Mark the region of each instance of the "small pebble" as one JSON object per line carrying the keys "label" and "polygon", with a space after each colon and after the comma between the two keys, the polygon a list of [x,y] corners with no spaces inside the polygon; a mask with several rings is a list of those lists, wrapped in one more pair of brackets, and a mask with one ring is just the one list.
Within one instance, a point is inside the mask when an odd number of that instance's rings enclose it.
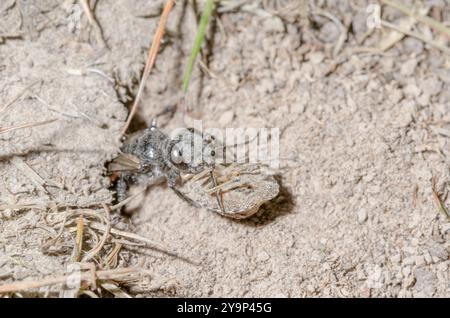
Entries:
{"label": "small pebble", "polygon": [[424,48],[422,41],[419,40],[411,37],[407,37],[403,42],[405,50],[408,52],[413,53],[416,55],[420,55],[423,51],[423,46]]}
{"label": "small pebble", "polygon": [[283,21],[278,17],[274,16],[264,20],[263,25],[263,27],[264,31],[268,32],[279,33],[285,32],[285,27]]}
{"label": "small pebble", "polygon": [[415,264],[415,257],[413,256],[408,257],[404,258],[403,263],[403,265],[411,265]]}
{"label": "small pebble", "polygon": [[444,273],[446,272],[448,267],[447,263],[443,262],[437,265],[437,270],[441,272],[445,272]]}
{"label": "small pebble", "polygon": [[328,21],[320,28],[320,32],[318,36],[320,40],[321,40],[328,43],[335,43],[337,40],[340,34],[340,32],[338,28],[335,23],[331,21]]}
{"label": "small pebble", "polygon": [[229,111],[225,111],[220,117],[218,121],[221,126],[224,127],[228,126],[232,121],[234,117],[234,112],[230,110]]}
{"label": "small pebble", "polygon": [[428,264],[431,264],[432,262],[432,258],[431,256],[427,251],[424,255],[425,262]]}
{"label": "small pebble", "polygon": [[409,113],[403,113],[400,117],[399,115],[396,121],[396,126],[402,128],[407,127],[413,120],[412,115]]}
{"label": "small pebble", "polygon": [[392,259],[390,259],[392,263],[396,264],[400,263],[401,259],[401,255],[399,254],[395,254],[395,255],[390,258]]}
{"label": "small pebble", "polygon": [[441,82],[437,76],[431,76],[426,79],[420,84],[420,87],[424,93],[428,95],[433,96],[441,92],[443,83]]}
{"label": "small pebble", "polygon": [[449,259],[449,254],[446,247],[443,247],[445,246],[440,244],[436,244],[432,246],[431,246],[428,251],[433,259],[435,258],[439,261],[440,260],[444,261]]}
{"label": "small pebble", "polygon": [[416,68],[417,64],[418,63],[416,59],[411,59],[402,64],[401,69],[401,74],[405,76],[409,76],[413,74]]}
{"label": "small pebble", "polygon": [[416,279],[416,284],[415,282],[414,287],[415,291],[424,293],[424,295],[432,295],[434,291],[436,288],[437,276],[432,272],[423,267],[419,267],[415,269],[414,275]]}
{"label": "small pebble", "polygon": [[423,256],[416,256],[415,258],[415,262],[416,266],[422,266],[426,264],[426,262]]}
{"label": "small pebble", "polygon": [[271,93],[275,91],[275,86],[272,79],[268,78],[264,78],[262,79],[261,79],[259,84],[256,88],[257,91],[262,94]]}
{"label": "small pebble", "polygon": [[257,257],[257,261],[260,262],[264,262],[270,259],[270,255],[266,252],[264,251],[260,251],[262,252],[258,253]]}
{"label": "small pebble", "polygon": [[430,101],[430,95],[423,93],[418,99],[417,97],[417,101],[420,106],[424,106],[424,107],[428,105],[429,105]]}
{"label": "small pebble", "polygon": [[357,215],[357,219],[359,224],[361,224],[365,223],[368,217],[368,215],[366,209],[362,208],[363,209],[358,210]]}
{"label": "small pebble", "polygon": [[421,91],[416,85],[412,84],[407,84],[403,89],[405,95],[411,97],[416,97],[420,95]]}
{"label": "small pebble", "polygon": [[309,55],[309,57],[310,61],[314,64],[319,64],[323,61],[325,57],[323,53],[321,52],[314,52]]}
{"label": "small pebble", "polygon": [[402,268],[402,273],[404,277],[405,277],[409,276],[411,272],[411,268],[408,266]]}

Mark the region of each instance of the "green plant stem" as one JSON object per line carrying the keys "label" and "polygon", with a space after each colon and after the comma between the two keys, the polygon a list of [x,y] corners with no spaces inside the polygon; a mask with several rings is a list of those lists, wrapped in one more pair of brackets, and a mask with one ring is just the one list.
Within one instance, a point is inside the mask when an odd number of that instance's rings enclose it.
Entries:
{"label": "green plant stem", "polygon": [[199,53],[201,49],[201,46],[204,40],[205,36],[206,28],[208,24],[209,19],[214,9],[214,0],[207,0],[204,7],[199,26],[191,53],[189,57],[188,62],[186,66],[183,81],[183,91],[185,95],[188,89],[189,84],[193,69],[193,66]]}

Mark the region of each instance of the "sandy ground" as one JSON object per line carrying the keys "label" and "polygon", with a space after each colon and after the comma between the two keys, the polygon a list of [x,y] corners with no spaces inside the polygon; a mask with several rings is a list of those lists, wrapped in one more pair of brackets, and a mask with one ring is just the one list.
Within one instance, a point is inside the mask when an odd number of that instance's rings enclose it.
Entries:
{"label": "sandy ground", "polygon": [[[336,4],[277,1],[225,1],[212,23],[202,59],[208,69],[196,67],[189,95],[189,106],[206,127],[277,127],[281,129],[279,174],[282,188],[280,195],[249,220],[235,221],[189,205],[164,186],[156,186],[132,201],[123,214],[113,213],[113,225],[163,244],[171,253],[183,255],[185,259],[152,249],[125,244],[118,257],[118,266],[143,266],[148,274],[138,282],[122,285],[133,296],[240,297],[293,297],[314,296],[361,297],[450,297],[449,254],[450,221],[438,210],[432,189],[433,177],[441,194],[448,190],[450,178],[450,55],[416,38],[400,36],[387,27],[367,30],[367,2],[341,1]],[[52,224],[69,208],[89,207],[100,202],[112,203],[114,196],[103,166],[120,150],[119,135],[141,74],[147,51],[162,9],[163,1],[97,0],[94,12],[101,29],[91,25],[78,1],[35,1],[5,0],[0,3],[0,115],[2,128],[16,125],[56,119],[47,125],[0,134],[0,280],[4,283],[64,273],[71,256],[76,233],[66,230],[51,254],[41,246],[59,232]],[[153,117],[179,102],[183,69],[195,35],[197,8],[180,0],[170,15],[166,36],[131,130],[147,127]],[[383,18],[448,47],[447,37],[391,8],[383,6]],[[450,25],[450,6],[443,1],[426,1],[429,15]],[[185,123],[181,111],[172,116],[160,115],[159,121],[166,132]],[[30,295],[44,296],[50,289],[45,287]],[[382,50],[375,49],[397,36],[397,40]]]}

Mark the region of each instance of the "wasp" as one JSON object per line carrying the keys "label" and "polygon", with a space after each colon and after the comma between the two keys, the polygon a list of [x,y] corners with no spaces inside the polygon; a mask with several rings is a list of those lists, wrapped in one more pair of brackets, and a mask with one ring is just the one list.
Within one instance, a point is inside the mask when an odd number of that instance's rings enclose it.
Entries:
{"label": "wasp", "polygon": [[171,138],[158,127],[154,119],[150,127],[132,134],[124,142],[120,153],[108,166],[108,171],[117,177],[115,185],[117,196],[117,201],[123,201],[126,197],[129,184],[137,184],[148,186],[166,182],[168,186],[184,199],[189,200],[180,194],[175,187],[180,180],[181,173],[197,174],[207,169],[212,170],[215,164],[216,148],[214,136],[205,134],[192,128],[181,128]]}
{"label": "wasp", "polygon": [[171,137],[158,128],[154,119],[150,127],[130,135],[125,141],[120,154],[108,165],[108,171],[118,176],[115,186],[118,202],[122,202],[126,197],[129,184],[137,184],[148,186],[165,182],[182,199],[197,207],[202,207],[228,217],[235,218],[245,218],[255,214],[261,205],[277,196],[279,192],[279,186],[274,177],[261,172],[261,165],[216,164],[220,151],[226,148],[219,145],[214,136],[189,128],[181,128]]}

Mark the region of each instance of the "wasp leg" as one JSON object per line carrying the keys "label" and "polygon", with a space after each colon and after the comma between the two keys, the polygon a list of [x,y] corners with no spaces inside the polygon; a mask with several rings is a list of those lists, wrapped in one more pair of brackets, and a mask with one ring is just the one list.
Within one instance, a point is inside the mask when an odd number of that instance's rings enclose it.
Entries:
{"label": "wasp leg", "polygon": [[[225,210],[223,204],[220,194],[220,191],[215,191],[216,198],[217,202],[222,214],[225,214]],[[214,175],[212,169],[210,172],[210,177],[214,188],[217,187],[217,183]]]}
{"label": "wasp leg", "polygon": [[174,188],[179,180],[180,178],[180,177],[179,173],[174,170],[168,170],[170,171],[166,171],[165,176],[167,180],[168,185],[170,188]]}
{"label": "wasp leg", "polygon": [[116,194],[117,202],[122,202],[126,197],[127,190],[128,188],[126,180],[126,178],[122,173],[121,175],[117,181],[116,184],[115,188],[116,190]]}
{"label": "wasp leg", "polygon": [[178,189],[174,187],[170,187],[175,193],[176,195],[189,204],[195,207],[199,208],[200,206],[194,201],[186,196],[178,190]]}
{"label": "wasp leg", "polygon": [[153,185],[159,184],[163,182],[165,178],[164,174],[161,173],[159,169],[155,168],[145,173],[134,175],[132,178],[133,183],[139,185],[144,186],[147,188]]}
{"label": "wasp leg", "polygon": [[210,194],[213,193],[215,193],[221,191],[229,191],[235,188],[241,187],[246,185],[246,183],[241,182],[239,178],[236,178],[234,179],[220,184],[215,187],[211,188],[205,188],[205,191]]}

